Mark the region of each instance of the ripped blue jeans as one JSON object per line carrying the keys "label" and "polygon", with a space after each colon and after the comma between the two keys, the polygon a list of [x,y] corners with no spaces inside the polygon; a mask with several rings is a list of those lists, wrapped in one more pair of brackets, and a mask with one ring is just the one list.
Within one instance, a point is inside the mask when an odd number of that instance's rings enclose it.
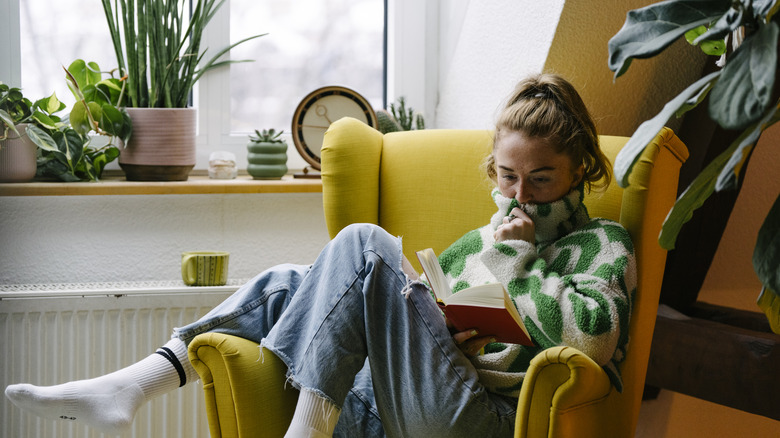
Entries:
{"label": "ripped blue jeans", "polygon": [[210,331],[229,333],[259,342],[278,356],[288,367],[288,376],[296,387],[308,389],[328,399],[342,409],[334,435],[341,437],[440,437],[508,437],[513,435],[516,400],[490,393],[479,383],[477,371],[455,344],[434,301],[423,284],[409,281],[402,268],[401,242],[376,225],[349,225],[329,243],[312,266],[281,265],[260,274],[197,322],[175,330],[174,335],[188,343],[199,333]]}

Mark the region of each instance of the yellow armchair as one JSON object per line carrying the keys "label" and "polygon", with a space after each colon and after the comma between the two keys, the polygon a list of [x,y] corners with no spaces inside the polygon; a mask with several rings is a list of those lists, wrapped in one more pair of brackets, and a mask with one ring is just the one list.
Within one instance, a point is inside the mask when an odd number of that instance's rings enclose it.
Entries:
{"label": "yellow armchair", "polygon": [[[483,130],[428,130],[383,134],[353,119],[342,119],[330,126],[322,150],[323,201],[329,234],[334,237],[344,226],[358,222],[378,223],[392,234],[402,236],[407,257],[416,264],[415,250],[432,246],[438,254],[464,233],[486,224],[496,207],[488,193],[492,187],[479,166],[492,149],[492,132]],[[631,321],[629,351],[622,367],[624,393],[613,390],[605,373],[595,362],[572,347],[546,349],[533,360],[519,398],[515,437],[633,437],[641,400],[666,255],[656,242],[661,225],[676,196],[679,169],[689,153],[672,131],[665,128],[643,154],[630,177],[631,186],[624,190],[614,184],[605,192],[585,196],[590,215],[617,220],[627,228],[634,241],[638,270],[638,290]],[[258,344],[234,336],[210,333],[196,337],[189,347],[190,358],[203,383],[212,437],[282,436],[293,414],[297,393],[285,383],[285,366],[271,353],[264,354],[263,361],[258,361],[261,353]],[[624,137],[601,136],[602,147],[611,161],[628,139]]]}

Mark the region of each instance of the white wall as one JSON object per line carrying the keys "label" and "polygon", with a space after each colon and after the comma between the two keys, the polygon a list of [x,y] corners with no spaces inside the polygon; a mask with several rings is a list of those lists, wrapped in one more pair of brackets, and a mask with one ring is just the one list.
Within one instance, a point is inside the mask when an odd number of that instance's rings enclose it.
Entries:
{"label": "white wall", "polygon": [[174,280],[180,279],[180,255],[182,251],[201,250],[222,250],[230,252],[229,279],[247,279],[266,268],[282,262],[311,263],[328,240],[323,214],[321,194],[230,194],[226,195],[164,195],[0,197],[0,284],[22,284]]}
{"label": "white wall", "polygon": [[492,128],[498,108],[517,82],[529,74],[539,72],[543,69],[556,29],[560,12],[565,2],[561,0],[540,1],[524,0],[498,0],[489,2],[475,1],[442,2],[441,9],[438,80],[439,84],[438,95],[439,99],[436,112],[436,126],[440,128],[461,128],[488,129]]}

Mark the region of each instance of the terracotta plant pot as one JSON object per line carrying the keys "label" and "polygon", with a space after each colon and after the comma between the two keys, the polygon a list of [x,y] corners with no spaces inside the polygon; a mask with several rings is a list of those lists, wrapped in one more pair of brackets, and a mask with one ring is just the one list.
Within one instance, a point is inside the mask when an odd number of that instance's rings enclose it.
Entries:
{"label": "terracotta plant pot", "polygon": [[28,137],[26,133],[27,124],[20,124],[15,126],[20,135],[10,131],[6,139],[0,142],[0,182],[23,182],[32,180],[35,176],[37,168],[37,147]]}
{"label": "terracotta plant pot", "polygon": [[195,148],[196,120],[196,108],[126,108],[133,124],[133,132],[129,143],[122,149],[118,160],[129,181],[186,181],[191,170],[196,163]]}

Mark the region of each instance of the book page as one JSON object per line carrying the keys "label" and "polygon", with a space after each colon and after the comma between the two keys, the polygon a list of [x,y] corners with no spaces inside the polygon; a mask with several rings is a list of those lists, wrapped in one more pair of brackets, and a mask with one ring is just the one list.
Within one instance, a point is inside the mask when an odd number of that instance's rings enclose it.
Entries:
{"label": "book page", "polygon": [[436,255],[431,248],[427,248],[427,249],[416,252],[421,265],[434,293],[438,300],[446,301],[448,297],[452,296],[451,290],[447,282],[446,277],[439,263]]}
{"label": "book page", "polygon": [[502,308],[505,307],[504,290],[503,286],[497,283],[488,284],[473,286],[455,293],[446,299],[444,304],[477,305],[475,306]]}

